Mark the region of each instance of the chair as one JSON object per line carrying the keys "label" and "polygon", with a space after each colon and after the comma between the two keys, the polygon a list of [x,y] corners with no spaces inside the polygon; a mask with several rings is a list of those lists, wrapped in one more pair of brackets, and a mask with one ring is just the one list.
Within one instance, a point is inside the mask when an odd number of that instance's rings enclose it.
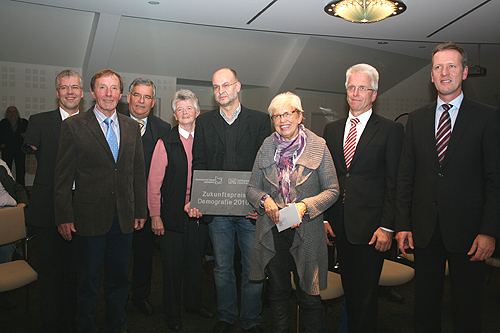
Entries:
{"label": "chair", "polygon": [[[24,260],[18,260],[0,264],[0,292],[4,292],[26,286],[32,282],[36,281],[38,276],[36,272],[27,262],[27,254],[26,231],[24,213],[24,209],[21,207],[13,207],[0,209],[0,245],[2,245],[20,240],[23,240],[24,244]],[[26,311],[29,307],[29,289],[26,287]]]}
{"label": "chair", "polygon": [[411,267],[385,258],[379,280],[379,286],[395,286],[404,284],[408,282],[413,278],[415,274],[415,270]]}

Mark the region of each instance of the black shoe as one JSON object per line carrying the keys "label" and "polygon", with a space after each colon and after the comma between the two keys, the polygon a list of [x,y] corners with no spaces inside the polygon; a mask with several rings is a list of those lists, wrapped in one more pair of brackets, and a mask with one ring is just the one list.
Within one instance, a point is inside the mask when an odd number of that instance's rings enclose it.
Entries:
{"label": "black shoe", "polygon": [[182,327],[181,322],[179,317],[168,317],[167,320],[167,325],[170,330],[175,331],[181,331],[182,329]]}
{"label": "black shoe", "polygon": [[133,305],[139,309],[143,314],[149,316],[153,314],[154,312],[155,311],[153,306],[148,299],[144,299],[144,300],[137,302],[133,302]]}
{"label": "black shoe", "polygon": [[224,333],[229,332],[230,329],[232,325],[225,321],[219,321],[214,327],[212,331],[212,333]]}
{"label": "black shoe", "polygon": [[202,307],[198,309],[186,309],[186,312],[197,314],[202,317],[205,318],[211,319],[215,317],[215,313],[211,311],[207,308],[206,307]]}
{"label": "black shoe", "polygon": [[387,300],[392,301],[398,303],[404,303],[405,299],[404,297],[395,292],[393,288],[391,288],[387,296]]}
{"label": "black shoe", "polygon": [[243,329],[243,332],[250,333],[256,333],[263,332],[263,331],[260,325],[256,325],[248,329]]}

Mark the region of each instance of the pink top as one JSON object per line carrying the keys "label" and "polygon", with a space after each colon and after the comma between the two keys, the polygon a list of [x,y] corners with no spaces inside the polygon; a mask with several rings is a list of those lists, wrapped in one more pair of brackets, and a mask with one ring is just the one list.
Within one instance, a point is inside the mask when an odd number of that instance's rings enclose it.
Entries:
{"label": "pink top", "polygon": [[[147,190],[148,206],[150,212],[150,216],[161,216],[161,188],[165,174],[165,171],[168,164],[168,157],[162,139],[159,139],[155,147],[152,157],[150,170],[148,180]],[[192,150],[194,138],[191,134],[187,139],[182,135],[180,133],[180,139],[183,145],[187,158],[189,172],[188,172],[185,203],[189,203],[192,173],[191,171],[192,167]]]}

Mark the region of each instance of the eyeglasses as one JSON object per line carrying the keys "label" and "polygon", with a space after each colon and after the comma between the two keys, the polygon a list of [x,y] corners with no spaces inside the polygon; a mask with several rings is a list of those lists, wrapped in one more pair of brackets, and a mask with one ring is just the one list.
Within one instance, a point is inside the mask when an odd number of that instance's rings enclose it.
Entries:
{"label": "eyeglasses", "polygon": [[176,109],[175,112],[180,113],[184,112],[185,111],[190,112],[194,110],[194,108],[190,106],[188,106],[184,108],[180,108],[182,107]]}
{"label": "eyeglasses", "polygon": [[142,95],[138,93],[135,93],[131,94],[133,97],[139,99],[144,98],[144,99],[149,101],[153,99],[153,97],[149,95]]}
{"label": "eyeglasses", "polygon": [[221,86],[217,85],[214,85],[213,88],[214,91],[218,91],[222,88],[224,90],[226,90],[231,86],[237,83],[239,81],[236,81],[232,83],[227,83],[227,82],[222,84]]}
{"label": "eyeglasses", "polygon": [[77,85],[67,86],[69,85],[64,85],[57,88],[57,89],[62,92],[66,92],[70,90],[72,90],[77,91],[81,89],[81,87]]}
{"label": "eyeglasses", "polygon": [[298,111],[297,109],[292,111],[291,111],[283,113],[284,114],[279,114],[271,116],[271,119],[276,122],[276,121],[280,121],[281,119],[288,120],[292,117],[293,113],[297,112]]}
{"label": "eyeglasses", "polygon": [[362,92],[371,91],[375,89],[365,87],[363,86],[358,87],[354,86],[348,86],[347,89],[348,92],[355,92],[355,91],[357,88],[359,92]]}

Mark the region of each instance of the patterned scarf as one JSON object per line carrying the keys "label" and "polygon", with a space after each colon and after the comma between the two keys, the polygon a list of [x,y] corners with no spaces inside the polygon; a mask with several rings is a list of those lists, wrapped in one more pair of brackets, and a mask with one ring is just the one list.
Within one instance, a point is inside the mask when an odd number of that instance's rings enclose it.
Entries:
{"label": "patterned scarf", "polygon": [[298,130],[298,135],[293,139],[289,141],[285,141],[276,131],[274,135],[273,142],[276,148],[274,158],[278,169],[279,179],[279,191],[286,205],[291,202],[290,195],[290,184],[292,179],[293,171],[295,163],[299,158],[305,147],[307,136],[304,126],[300,123]]}

